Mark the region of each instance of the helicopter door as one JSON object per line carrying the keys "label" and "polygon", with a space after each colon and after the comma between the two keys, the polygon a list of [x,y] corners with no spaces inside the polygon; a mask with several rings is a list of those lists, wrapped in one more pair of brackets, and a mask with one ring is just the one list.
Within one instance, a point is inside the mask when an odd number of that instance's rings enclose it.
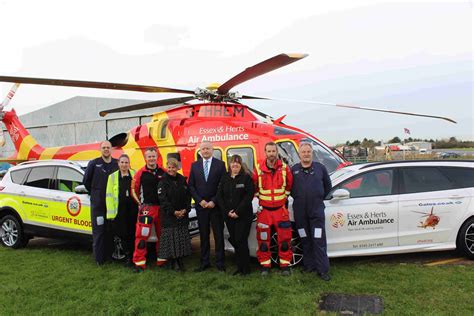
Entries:
{"label": "helicopter door", "polygon": [[400,215],[399,240],[400,246],[417,245],[421,246],[428,244],[447,242],[452,234],[452,230],[458,223],[467,205],[466,193],[466,189],[460,188],[448,178],[448,175],[443,173],[440,167],[405,167],[401,169],[401,183],[399,200],[400,206]]}

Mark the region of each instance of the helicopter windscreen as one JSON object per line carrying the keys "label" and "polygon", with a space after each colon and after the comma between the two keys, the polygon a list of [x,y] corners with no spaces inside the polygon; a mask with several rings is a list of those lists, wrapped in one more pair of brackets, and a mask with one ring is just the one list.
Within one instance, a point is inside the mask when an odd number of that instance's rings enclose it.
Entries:
{"label": "helicopter windscreen", "polygon": [[337,155],[333,153],[328,149],[325,148],[320,144],[314,140],[308,138],[304,138],[303,141],[311,143],[313,147],[313,160],[319,162],[325,166],[327,170],[330,174],[335,171],[338,167],[343,161]]}
{"label": "helicopter windscreen", "polygon": [[292,142],[286,141],[284,142],[279,142],[277,143],[278,147],[278,152],[281,159],[287,164],[291,167],[297,163],[301,162],[300,161],[298,153],[295,147]]}

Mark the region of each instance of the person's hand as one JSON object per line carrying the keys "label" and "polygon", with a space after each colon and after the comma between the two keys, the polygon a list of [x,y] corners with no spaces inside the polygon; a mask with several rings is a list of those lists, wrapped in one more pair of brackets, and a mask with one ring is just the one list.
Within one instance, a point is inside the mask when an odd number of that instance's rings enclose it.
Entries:
{"label": "person's hand", "polygon": [[207,208],[208,202],[204,200],[200,200],[202,201],[199,203],[202,208]]}
{"label": "person's hand", "polygon": [[207,208],[214,208],[215,207],[215,203],[212,201],[211,201],[207,203]]}
{"label": "person's hand", "polygon": [[181,212],[179,211],[174,211],[174,213],[175,217],[180,218],[181,216]]}
{"label": "person's hand", "polygon": [[231,218],[233,218],[234,210],[230,210],[228,213],[228,216]]}

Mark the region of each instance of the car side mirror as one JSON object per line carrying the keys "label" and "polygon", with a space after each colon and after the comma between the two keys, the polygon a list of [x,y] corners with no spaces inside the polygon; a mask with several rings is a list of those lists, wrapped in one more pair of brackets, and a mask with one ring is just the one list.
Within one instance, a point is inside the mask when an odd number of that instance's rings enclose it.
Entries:
{"label": "car side mirror", "polygon": [[333,192],[332,196],[334,200],[338,200],[349,199],[350,197],[350,192],[348,190],[344,189],[338,189]]}
{"label": "car side mirror", "polygon": [[74,192],[80,194],[87,194],[88,192],[84,185],[79,185],[74,188]]}

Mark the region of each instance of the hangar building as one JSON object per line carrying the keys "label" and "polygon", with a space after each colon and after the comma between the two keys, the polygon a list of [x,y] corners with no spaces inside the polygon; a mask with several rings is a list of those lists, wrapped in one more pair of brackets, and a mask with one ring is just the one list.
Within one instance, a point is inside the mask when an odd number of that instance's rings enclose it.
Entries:
{"label": "hangar building", "polygon": [[[127,131],[133,127],[150,122],[152,114],[170,108],[170,106],[129,112],[110,114],[105,117],[100,117],[99,111],[145,102],[149,102],[149,100],[140,100],[86,97],[78,96],[29,113],[22,115],[19,118],[22,123],[41,146],[46,147],[51,147],[96,142],[106,139],[110,139],[115,135]],[[0,149],[1,157],[7,157],[14,153],[15,149],[7,132],[3,124],[4,137],[6,142],[4,147]]]}

